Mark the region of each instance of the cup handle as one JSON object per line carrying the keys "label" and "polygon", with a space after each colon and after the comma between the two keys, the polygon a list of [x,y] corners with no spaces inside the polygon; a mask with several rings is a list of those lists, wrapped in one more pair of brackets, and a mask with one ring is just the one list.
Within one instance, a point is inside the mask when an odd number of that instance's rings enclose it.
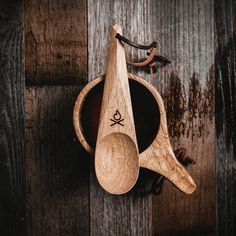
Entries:
{"label": "cup handle", "polygon": [[177,187],[182,191],[188,194],[189,194],[193,193],[196,189],[196,185],[192,178],[186,170],[176,158],[172,149],[170,145],[166,146],[168,147],[152,147],[152,150],[150,150],[152,154],[150,156],[144,155],[141,154],[140,161],[140,166],[158,173],[162,175],[170,181]]}

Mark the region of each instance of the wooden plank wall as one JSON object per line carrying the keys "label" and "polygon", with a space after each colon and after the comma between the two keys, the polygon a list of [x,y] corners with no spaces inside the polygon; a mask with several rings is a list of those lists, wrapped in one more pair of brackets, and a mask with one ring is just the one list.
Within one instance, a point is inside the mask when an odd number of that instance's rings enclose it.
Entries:
{"label": "wooden plank wall", "polygon": [[[235,203],[235,113],[235,4],[233,0],[226,1],[214,0],[139,0],[135,1],[115,0],[67,0],[25,0],[23,13],[23,1],[10,0],[6,1],[0,0],[0,190],[0,235],[70,236],[75,235],[201,235],[235,235],[236,208]],[[155,196],[148,193],[155,177],[153,173],[143,170],[136,186],[131,192],[123,196],[113,196],[105,192],[99,185],[95,177],[93,158],[88,155],[76,139],[72,124],[72,111],[75,100],[84,85],[105,72],[111,25],[117,22],[123,26],[125,36],[144,45],[156,39],[160,54],[165,55],[172,61],[171,65],[162,68],[151,78],[145,71],[128,68],[132,72],[144,78],[154,85],[163,96],[167,112],[169,131],[174,148],[185,147],[189,156],[195,160],[197,164],[187,168],[198,185],[197,191],[189,196],[182,193],[165,180],[162,194]],[[145,52],[126,47],[128,59],[135,60],[145,56]],[[214,171],[217,163],[217,177]]]}
{"label": "wooden plank wall", "polygon": [[23,1],[0,1],[0,235],[26,235],[25,218],[25,177],[24,154],[24,133],[23,110],[24,77],[23,56]]}
{"label": "wooden plank wall", "polygon": [[215,16],[216,28],[215,41],[216,55],[215,59],[216,77],[216,122],[217,144],[217,215],[218,235],[236,235],[236,177],[236,103],[236,26],[236,2],[231,0],[225,1],[215,0]]}

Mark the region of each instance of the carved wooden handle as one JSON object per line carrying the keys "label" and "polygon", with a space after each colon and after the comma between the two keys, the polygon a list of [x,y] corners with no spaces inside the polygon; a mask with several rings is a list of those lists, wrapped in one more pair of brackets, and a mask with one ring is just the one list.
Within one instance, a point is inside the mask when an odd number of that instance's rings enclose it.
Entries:
{"label": "carved wooden handle", "polygon": [[195,191],[196,187],[196,185],[193,180],[189,174],[176,158],[173,152],[171,147],[161,148],[157,148],[157,147],[152,149],[153,151],[152,155],[148,156],[148,158],[141,156],[140,161],[140,166],[149,169],[158,173],[162,175],[170,181],[177,187],[182,191],[188,194],[190,194]]}

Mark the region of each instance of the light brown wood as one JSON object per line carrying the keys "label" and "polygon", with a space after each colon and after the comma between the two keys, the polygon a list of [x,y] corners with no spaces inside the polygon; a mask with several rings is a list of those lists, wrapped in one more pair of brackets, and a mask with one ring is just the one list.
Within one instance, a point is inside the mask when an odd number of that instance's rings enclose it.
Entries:
{"label": "light brown wood", "polygon": [[137,180],[139,172],[139,155],[135,130],[132,108],[128,80],[124,48],[121,42],[115,37],[116,33],[123,34],[120,25],[115,25],[112,29],[111,39],[107,72],[105,80],[99,126],[95,154],[95,169],[97,178],[102,187],[107,191],[114,194],[122,194],[128,192],[133,187]]}
{"label": "light brown wood", "polygon": [[[156,89],[150,84],[143,79],[135,75],[129,74],[128,77],[140,83],[144,86],[151,92],[155,99],[159,108],[160,112],[160,126],[157,134],[152,144],[144,151],[140,155],[140,166],[159,173],[164,176],[169,180],[177,187],[182,191],[189,194],[195,191],[196,187],[194,182],[191,177],[185,169],[177,160],[175,156],[171,147],[168,134],[166,118],[166,114],[163,101],[160,95]],[[74,110],[74,124],[77,136],[80,141],[88,152],[93,153],[92,147],[86,141],[82,131],[82,127],[80,127],[80,112],[86,95],[92,88],[103,80],[104,80],[105,76],[104,75],[94,80],[90,83],[83,89],[76,102]]]}

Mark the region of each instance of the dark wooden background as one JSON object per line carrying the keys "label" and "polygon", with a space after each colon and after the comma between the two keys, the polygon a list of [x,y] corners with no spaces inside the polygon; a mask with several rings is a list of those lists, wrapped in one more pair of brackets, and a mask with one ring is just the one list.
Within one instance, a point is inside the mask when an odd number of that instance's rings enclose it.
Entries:
{"label": "dark wooden background", "polygon": [[[236,43],[235,39],[236,15],[236,4],[234,0],[139,0],[135,1],[115,0],[7,0],[0,0],[0,235],[34,236],[115,235],[198,235],[236,235],[236,101]],[[129,68],[131,72],[138,74],[154,85],[163,96],[167,112],[169,131],[173,148],[184,147],[197,164],[188,168],[198,187],[197,191],[189,196],[182,193],[166,181],[162,193],[158,196],[153,196],[149,192],[156,174],[142,170],[138,183],[130,193],[122,196],[113,196],[103,191],[95,177],[92,157],[87,154],[76,139],[72,124],[72,111],[75,100],[84,85],[99,75],[105,73],[110,29],[115,22],[123,26],[125,36],[144,45],[156,39],[160,53],[167,56],[172,61],[171,65],[160,69],[159,74],[151,78],[147,73]],[[127,57],[134,60],[145,55],[138,50],[127,48]]]}

